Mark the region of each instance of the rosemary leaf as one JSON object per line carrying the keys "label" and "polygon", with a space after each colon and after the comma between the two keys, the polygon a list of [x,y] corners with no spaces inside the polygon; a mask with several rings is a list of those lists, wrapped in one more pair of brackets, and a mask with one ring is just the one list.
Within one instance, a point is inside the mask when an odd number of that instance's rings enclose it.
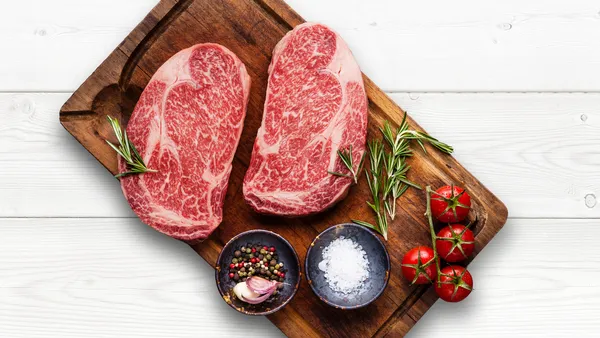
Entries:
{"label": "rosemary leaf", "polygon": [[111,125],[119,144],[118,146],[106,140],[107,144],[120,156],[124,159],[129,170],[114,176],[117,178],[123,177],[128,175],[139,174],[150,172],[158,172],[155,170],[147,168],[141,156],[135,147],[130,141],[125,130],[123,130],[118,120],[110,116],[106,116]]}
{"label": "rosemary leaf", "polygon": [[378,206],[375,204],[368,202],[366,202],[369,207],[371,207],[371,209],[377,213],[379,213],[379,206]]}
{"label": "rosemary leaf", "polygon": [[345,174],[337,172],[328,171],[329,174],[336,176],[349,178],[353,178],[352,176]]}
{"label": "rosemary leaf", "polygon": [[368,222],[357,220],[350,220],[354,223],[370,228],[376,231],[378,231],[378,228],[374,225]]}
{"label": "rosemary leaf", "polygon": [[328,171],[328,173],[336,176],[345,177],[353,179],[354,183],[357,184],[358,182],[358,174],[360,171],[366,154],[364,152],[359,163],[356,168],[354,164],[353,153],[353,149],[351,144],[347,149],[339,150],[337,152],[338,156],[343,164],[347,168],[350,173],[349,175],[336,172]]}
{"label": "rosemary leaf", "polygon": [[416,139],[417,142],[420,146],[424,152],[426,155],[427,153],[427,151],[422,141],[420,140],[422,139]]}
{"label": "rosemary leaf", "polygon": [[410,186],[420,190],[422,190],[422,187],[415,183],[405,178],[398,178],[398,180],[408,186]]}

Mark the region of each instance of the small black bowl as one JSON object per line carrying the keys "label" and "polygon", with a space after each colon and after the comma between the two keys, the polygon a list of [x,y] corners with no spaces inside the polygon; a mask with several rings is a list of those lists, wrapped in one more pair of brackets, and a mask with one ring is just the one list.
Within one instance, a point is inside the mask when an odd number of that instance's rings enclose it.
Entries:
{"label": "small black bowl", "polygon": [[[223,248],[217,260],[215,274],[217,287],[221,295],[227,304],[236,310],[247,315],[252,315],[256,316],[272,314],[285,306],[294,296],[298,289],[301,277],[299,259],[296,252],[289,242],[279,235],[273,232],[265,230],[251,230],[239,234],[231,239]],[[273,246],[277,250],[279,261],[283,262],[287,271],[285,276],[283,289],[279,290],[278,294],[259,304],[250,304],[240,301],[233,293],[233,288],[237,283],[229,278],[229,265],[234,256],[234,252],[248,243],[265,245],[269,247]]]}
{"label": "small black bowl", "polygon": [[[311,244],[308,250],[305,263],[306,276],[313,291],[320,299],[329,305],[343,310],[354,309],[366,306],[374,301],[382,294],[388,283],[390,272],[390,260],[386,247],[376,234],[364,227],[353,223],[347,223],[328,228],[316,237]],[[341,236],[352,240],[361,245],[367,256],[369,263],[369,277],[365,282],[362,289],[356,294],[346,295],[335,291],[330,288],[325,278],[324,273],[318,266],[323,259],[322,252],[331,242]]]}

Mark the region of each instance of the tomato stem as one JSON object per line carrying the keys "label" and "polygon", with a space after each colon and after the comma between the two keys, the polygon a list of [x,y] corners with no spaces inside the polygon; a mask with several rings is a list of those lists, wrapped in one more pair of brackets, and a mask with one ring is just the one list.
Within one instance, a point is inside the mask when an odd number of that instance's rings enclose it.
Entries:
{"label": "tomato stem", "polygon": [[440,281],[441,272],[438,254],[436,246],[436,234],[433,223],[431,208],[431,195],[432,191],[430,186],[427,186],[426,189],[427,207],[425,215],[427,216],[430,229],[430,233],[432,241],[432,246],[434,253],[434,258],[437,271],[437,278],[438,287],[441,287],[441,279]]}

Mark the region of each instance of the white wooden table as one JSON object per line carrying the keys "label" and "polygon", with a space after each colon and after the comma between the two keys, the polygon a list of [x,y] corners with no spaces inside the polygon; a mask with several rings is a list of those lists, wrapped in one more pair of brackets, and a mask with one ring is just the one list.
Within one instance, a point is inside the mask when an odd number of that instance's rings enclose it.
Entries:
{"label": "white wooden table", "polygon": [[[506,226],[471,266],[477,289],[463,304],[436,303],[411,332],[409,337],[598,337],[600,333],[600,202],[600,69],[600,4],[597,0],[415,1],[381,0],[288,0],[307,20],[323,22],[337,30],[348,41],[364,71],[432,134],[456,147],[456,157],[507,204],[511,216]],[[217,294],[211,268],[184,244],[161,235],[138,222],[123,199],[117,182],[59,125],[58,112],[65,100],[155,4],[157,0],[4,0],[0,4],[0,337],[268,337],[282,334],[264,318],[245,318],[228,308]]]}

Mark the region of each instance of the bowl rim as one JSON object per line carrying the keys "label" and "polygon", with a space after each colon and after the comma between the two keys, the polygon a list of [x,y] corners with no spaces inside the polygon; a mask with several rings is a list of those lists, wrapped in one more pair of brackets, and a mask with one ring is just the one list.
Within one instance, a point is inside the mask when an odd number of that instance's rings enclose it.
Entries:
{"label": "bowl rim", "polygon": [[[289,241],[282,236],[270,230],[258,229],[252,229],[240,233],[231,238],[222,248],[217,258],[215,265],[215,280],[217,287],[222,299],[232,308],[241,313],[252,316],[264,316],[272,314],[278,311],[287,305],[296,295],[300,285],[302,277],[302,274],[299,257],[296,251]],[[229,247],[236,240],[244,236],[253,233],[261,233],[273,236],[282,240],[291,250],[298,266],[298,279],[295,285],[292,294],[281,304],[274,308],[263,312],[249,312],[235,306],[232,302],[225,299],[226,295],[221,288],[219,280],[220,264],[223,258],[223,253],[227,247]]]}
{"label": "bowl rim", "polygon": [[[387,288],[391,273],[391,263],[389,254],[386,246],[374,232],[366,227],[355,223],[341,223],[327,228],[316,236],[309,246],[305,258],[304,267],[306,278],[314,294],[322,301],[328,305],[341,310],[350,310],[364,307],[372,303],[380,297]],[[365,231],[377,240],[380,245],[383,249],[387,266],[386,275],[383,286],[373,298],[366,303],[352,306],[345,306],[333,303],[318,293],[308,272],[309,262],[309,258],[313,248],[322,235],[330,231],[332,231],[338,228],[346,228],[348,227],[353,227]]]}

